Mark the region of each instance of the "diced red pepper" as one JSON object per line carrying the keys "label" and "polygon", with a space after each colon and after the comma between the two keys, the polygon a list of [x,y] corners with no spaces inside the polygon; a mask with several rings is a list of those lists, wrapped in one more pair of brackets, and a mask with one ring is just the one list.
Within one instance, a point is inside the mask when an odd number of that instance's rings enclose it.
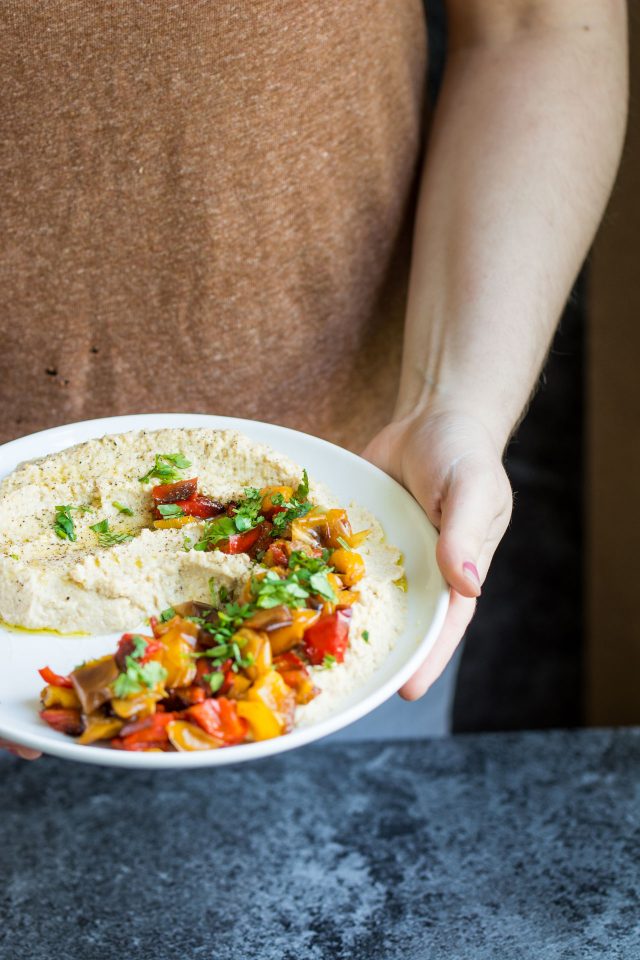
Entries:
{"label": "diced red pepper", "polygon": [[277,655],[273,660],[273,665],[275,669],[279,671],[288,670],[297,670],[306,669],[304,662],[296,654],[291,651],[290,651]]}
{"label": "diced red pepper", "polygon": [[343,662],[349,641],[349,618],[343,610],[337,610],[333,613],[322,617],[312,626],[305,631],[304,640],[306,654],[313,665],[318,665],[322,664],[326,656],[334,657],[337,662]]}
{"label": "diced red pepper", "polygon": [[222,552],[228,554],[233,554],[248,553],[250,549],[256,542],[260,536],[263,524],[258,524],[257,526],[247,531],[233,535],[226,539],[219,542],[216,546]]}
{"label": "diced red pepper", "polygon": [[163,712],[126,724],[120,732],[119,737],[124,749],[134,749],[136,744],[147,743],[161,744],[168,741],[166,726],[179,715],[174,712]]}
{"label": "diced red pepper", "polygon": [[[126,666],[126,657],[131,655],[135,649],[134,637],[141,636],[140,634],[124,633],[118,643],[118,647],[115,656],[116,662],[120,670],[124,670]],[[143,637],[146,642],[146,647],[143,656],[138,659],[141,664],[146,663],[164,648],[160,640]]]}
{"label": "diced red pepper", "polygon": [[214,699],[208,699],[201,703],[188,708],[186,712],[187,716],[192,719],[208,734],[219,740],[227,746],[241,743],[245,740],[248,730],[248,724],[246,720],[238,716],[236,703],[224,697],[218,697]]}
{"label": "diced red pepper", "polygon": [[49,684],[61,687],[72,688],[73,684],[70,677],[61,675],[54,673],[48,666],[43,668],[38,671],[44,681]]}
{"label": "diced red pepper", "polygon": [[170,484],[159,485],[152,488],[151,493],[152,497],[156,504],[161,504],[176,503],[180,501],[188,500],[196,494],[198,480],[197,477]]}
{"label": "diced red pepper", "polygon": [[263,522],[259,525],[261,529],[258,537],[254,544],[249,549],[249,554],[253,559],[260,551],[264,552],[270,546],[271,540],[271,532],[273,528],[273,524],[268,520]]}
{"label": "diced red pepper", "polygon": [[209,519],[219,515],[225,509],[220,503],[202,494],[197,494],[188,499],[176,501],[176,506],[180,507],[185,515],[193,516],[203,519]]}
{"label": "diced red pepper", "polygon": [[285,545],[285,541],[281,540],[276,540],[271,542],[266,552],[263,562],[268,566],[280,566],[287,567],[289,560]]}
{"label": "diced red pepper", "polygon": [[84,726],[82,719],[80,710],[73,708],[51,708],[40,711],[40,715],[43,720],[56,731],[72,736],[78,736],[83,732]]}

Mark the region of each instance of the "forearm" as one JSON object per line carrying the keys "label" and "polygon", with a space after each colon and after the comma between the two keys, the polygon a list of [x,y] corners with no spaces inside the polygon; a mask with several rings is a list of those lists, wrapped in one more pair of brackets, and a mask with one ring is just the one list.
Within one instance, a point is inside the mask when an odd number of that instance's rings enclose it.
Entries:
{"label": "forearm", "polygon": [[[399,419],[434,404],[454,407],[482,419],[501,451],[533,388],[562,308],[599,223],[618,166],[626,115],[626,27],[624,6],[611,0],[561,0],[512,6],[529,8],[528,26],[482,21],[490,1],[452,0],[451,43],[445,77],[427,152],[415,230],[401,386],[396,414]],[[469,28],[471,7],[480,18]]]}

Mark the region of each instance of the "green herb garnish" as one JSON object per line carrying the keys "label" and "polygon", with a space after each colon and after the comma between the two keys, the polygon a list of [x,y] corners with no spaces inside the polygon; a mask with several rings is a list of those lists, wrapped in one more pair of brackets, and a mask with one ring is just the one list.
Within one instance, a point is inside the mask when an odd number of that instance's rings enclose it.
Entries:
{"label": "green herb garnish", "polygon": [[323,657],[322,667],[326,669],[332,669],[336,662],[337,662],[335,656],[328,654]]}
{"label": "green herb garnish", "polygon": [[302,480],[295,491],[292,500],[285,501],[281,494],[275,495],[273,499],[274,504],[286,507],[274,515],[272,519],[273,525],[272,536],[277,537],[281,536],[289,524],[300,517],[306,515],[314,506],[308,501],[309,483],[307,472],[304,468]]}
{"label": "green herb garnish", "polygon": [[201,540],[194,544],[194,549],[201,551],[213,548],[219,542],[228,538],[236,533],[236,527],[233,519],[225,515],[223,515],[207,522],[204,528]]}
{"label": "green herb garnish", "polygon": [[127,542],[133,540],[133,535],[128,533],[113,531],[109,529],[109,522],[106,518],[95,524],[90,526],[90,529],[96,533],[98,538],[98,544],[102,547],[107,547]]}
{"label": "green herb garnish", "polygon": [[180,479],[180,471],[185,470],[193,464],[181,453],[175,453],[173,454],[156,454],[154,466],[143,476],[137,479],[142,483],[147,483],[153,478],[160,480],[164,483],[171,483]]}
{"label": "green herb garnish", "polygon": [[310,591],[301,585],[296,572],[292,572],[289,576],[281,579],[275,571],[269,569],[262,579],[252,578],[251,583],[252,597],[256,607],[263,609],[271,608],[282,604],[294,608],[299,608],[305,606],[305,600],[310,596]]}
{"label": "green herb garnish", "polygon": [[221,688],[224,683],[224,674],[220,671],[217,671],[203,675],[203,679],[208,683],[212,692],[215,693]]}
{"label": "green herb garnish", "polygon": [[361,635],[363,640],[367,643],[369,643],[369,631],[367,630],[363,630]]}
{"label": "green herb garnish", "polygon": [[169,607],[163,611],[159,614],[159,621],[163,623],[166,622],[176,616],[176,612],[173,607]]}
{"label": "green herb garnish", "polygon": [[159,504],[157,508],[163,519],[170,519],[184,516],[185,514],[184,510],[177,504]]}
{"label": "green herb garnish", "polygon": [[62,539],[67,539],[75,542],[77,538],[75,530],[75,526],[71,515],[72,505],[60,505],[55,507],[55,512],[54,530],[58,537]]}
{"label": "green herb garnish", "polygon": [[129,507],[117,501],[113,501],[112,504],[118,511],[119,513],[124,514],[128,516],[133,516],[133,510]]}
{"label": "green herb garnish", "polygon": [[116,698],[124,698],[147,689],[151,689],[161,685],[167,678],[167,670],[157,661],[150,660],[147,664],[141,664],[133,655],[128,655],[125,659],[126,670],[120,673],[116,679],[113,687]]}

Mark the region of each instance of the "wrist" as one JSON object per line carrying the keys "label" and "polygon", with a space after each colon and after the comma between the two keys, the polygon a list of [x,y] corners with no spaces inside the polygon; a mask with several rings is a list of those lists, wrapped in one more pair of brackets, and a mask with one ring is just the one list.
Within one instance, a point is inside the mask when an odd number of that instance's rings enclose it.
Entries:
{"label": "wrist", "polygon": [[392,422],[407,429],[417,426],[451,420],[456,418],[466,420],[471,427],[475,423],[478,430],[489,438],[497,454],[501,458],[518,421],[508,410],[504,404],[470,397],[466,391],[453,385],[446,385],[435,379],[425,375],[422,379],[421,389],[400,390]]}

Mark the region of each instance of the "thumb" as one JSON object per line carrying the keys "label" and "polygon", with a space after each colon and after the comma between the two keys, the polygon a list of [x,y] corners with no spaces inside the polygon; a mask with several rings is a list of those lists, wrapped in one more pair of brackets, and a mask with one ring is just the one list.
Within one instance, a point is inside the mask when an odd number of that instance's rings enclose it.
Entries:
{"label": "thumb", "polygon": [[460,460],[454,465],[449,483],[441,502],[440,535],[436,550],[438,564],[446,581],[459,593],[466,597],[478,597],[481,592],[481,584],[485,577],[494,552],[507,527],[511,512],[512,496],[509,482],[501,462],[479,466]]}

